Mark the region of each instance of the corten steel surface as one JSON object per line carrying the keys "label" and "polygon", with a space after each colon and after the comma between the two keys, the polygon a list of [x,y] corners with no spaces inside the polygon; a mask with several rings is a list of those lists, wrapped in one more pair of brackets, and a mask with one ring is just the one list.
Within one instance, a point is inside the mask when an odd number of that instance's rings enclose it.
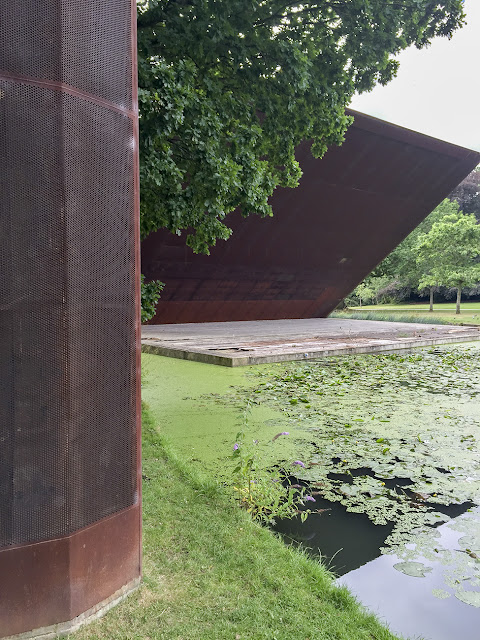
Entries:
{"label": "corten steel surface", "polygon": [[479,154],[352,111],[355,119],[342,146],[331,148],[322,160],[313,159],[307,142],[297,147],[297,157],[304,173],[297,189],[277,188],[271,200],[274,218],[261,219],[255,216],[244,219],[236,212],[227,217],[227,223],[234,231],[228,242],[219,241],[210,256],[196,255],[185,245],[185,239],[161,230],[142,242],[142,269],[147,280],[159,279],[166,283],[155,317],[149,324],[321,317],[327,315],[479,162]]}
{"label": "corten steel surface", "polygon": [[135,2],[128,0],[29,0],[1,3],[0,14],[0,447],[0,638],[68,621],[103,601],[140,576],[139,288],[138,193]]}

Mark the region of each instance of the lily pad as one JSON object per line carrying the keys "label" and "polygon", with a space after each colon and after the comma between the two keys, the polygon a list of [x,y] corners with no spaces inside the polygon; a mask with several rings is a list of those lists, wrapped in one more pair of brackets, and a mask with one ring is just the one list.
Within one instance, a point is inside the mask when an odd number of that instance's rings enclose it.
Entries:
{"label": "lily pad", "polygon": [[446,591],[442,589],[434,589],[433,588],[432,593],[436,598],[442,599],[446,599],[450,597],[452,595]]}
{"label": "lily pad", "polygon": [[454,596],[461,601],[467,604],[475,607],[480,608],[480,591],[457,591]]}
{"label": "lily pad", "polygon": [[476,554],[480,556],[480,536],[476,535],[467,535],[460,538],[458,542],[460,546],[464,549],[469,549],[476,552]]}
{"label": "lily pad", "polygon": [[426,574],[432,571],[432,568],[425,565],[419,562],[410,561],[408,562],[403,562],[395,564],[394,567],[397,570],[409,576],[414,577],[425,577]]}

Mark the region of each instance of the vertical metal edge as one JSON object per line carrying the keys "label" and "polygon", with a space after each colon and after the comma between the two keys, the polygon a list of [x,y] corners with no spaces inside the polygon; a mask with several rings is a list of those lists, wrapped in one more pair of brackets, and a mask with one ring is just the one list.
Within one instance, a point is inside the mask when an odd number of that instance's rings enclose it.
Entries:
{"label": "vertical metal edge", "polygon": [[133,224],[134,229],[135,263],[134,269],[135,277],[135,337],[136,347],[135,351],[136,363],[136,375],[135,379],[137,458],[137,493],[139,505],[139,558],[140,576],[142,572],[142,453],[141,430],[141,298],[140,275],[141,264],[140,259],[140,208],[139,165],[139,120],[138,97],[138,73],[137,50],[137,13],[136,2],[131,0],[131,35],[132,105],[132,110],[135,115],[132,119],[135,146],[134,147],[134,169],[133,182],[134,188],[133,192],[134,202],[133,213],[134,217]]}

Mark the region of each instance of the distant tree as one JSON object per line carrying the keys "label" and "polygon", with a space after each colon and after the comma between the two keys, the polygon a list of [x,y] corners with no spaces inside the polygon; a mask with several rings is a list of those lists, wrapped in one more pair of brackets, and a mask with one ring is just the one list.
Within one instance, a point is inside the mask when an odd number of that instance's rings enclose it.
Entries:
{"label": "distant tree", "polygon": [[416,245],[417,263],[423,274],[419,281],[419,288],[430,288],[441,285],[455,287],[457,291],[456,308],[456,314],[460,313],[461,292],[464,287],[473,286],[480,281],[480,265],[478,261],[480,254],[480,225],[478,225],[474,215],[464,215],[460,212],[455,214],[447,214],[438,222],[434,223],[429,232],[419,236]]}
{"label": "distant tree", "polygon": [[359,307],[363,307],[361,305],[367,303],[373,299],[374,295],[374,291],[365,280],[358,285],[352,293],[351,297],[351,301],[353,304],[357,303]]}
{"label": "distant tree", "polygon": [[353,292],[346,298],[345,302],[347,306],[361,306],[366,303],[373,302],[378,305],[384,297],[389,297],[386,291],[389,284],[389,278],[384,276],[369,276],[355,288]]}
{"label": "distant tree", "polygon": [[474,214],[480,223],[480,165],[475,169],[449,194],[449,200],[454,200],[458,203],[461,210],[466,214]]}
{"label": "distant tree", "polygon": [[[420,235],[428,233],[434,224],[442,220],[446,215],[459,213],[459,206],[457,202],[445,199],[402,241],[377,267],[370,275],[367,280],[380,277],[384,278],[387,282],[382,284],[386,295],[400,299],[405,296],[409,296],[411,292],[418,289],[420,279],[424,274],[417,261],[416,246]],[[433,288],[429,286],[430,292],[430,305],[432,311],[433,297]],[[378,292],[381,296],[382,289]]]}

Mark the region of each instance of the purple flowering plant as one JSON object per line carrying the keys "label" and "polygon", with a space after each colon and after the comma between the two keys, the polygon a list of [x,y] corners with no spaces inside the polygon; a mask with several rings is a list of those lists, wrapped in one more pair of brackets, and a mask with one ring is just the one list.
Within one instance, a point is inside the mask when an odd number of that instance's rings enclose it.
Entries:
{"label": "purple flowering plant", "polygon": [[[251,515],[253,519],[268,524],[273,524],[277,518],[288,519],[300,515],[302,522],[306,519],[311,511],[307,509],[299,509],[307,502],[315,502],[314,498],[305,495],[305,487],[291,482],[291,472],[277,468],[269,469],[262,465],[260,452],[261,446],[258,439],[248,438],[245,430],[237,433],[230,458],[234,461],[233,476],[233,486],[234,494],[241,507],[246,509]],[[269,444],[284,436],[288,436],[289,432],[283,431],[273,436]],[[305,468],[305,464],[300,461],[295,461],[291,464]],[[245,415],[245,424],[248,425],[248,406]]]}

